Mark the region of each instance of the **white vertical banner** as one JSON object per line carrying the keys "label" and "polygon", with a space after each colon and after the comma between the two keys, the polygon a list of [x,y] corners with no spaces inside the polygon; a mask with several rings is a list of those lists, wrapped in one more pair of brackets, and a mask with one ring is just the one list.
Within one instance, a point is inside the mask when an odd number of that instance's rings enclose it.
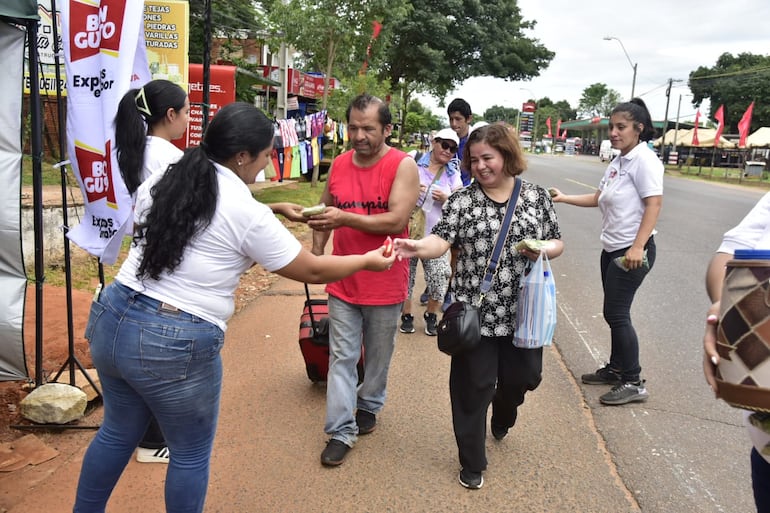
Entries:
{"label": "white vertical banner", "polygon": [[113,122],[119,101],[129,88],[140,86],[149,80],[150,75],[144,50],[143,19],[143,2],[128,0],[65,0],[62,5],[62,28],[67,80],[67,148],[72,167],[84,197],[85,214],[80,224],[68,232],[68,237],[77,245],[109,264],[116,262],[123,236],[131,226],[132,200],[121,178],[116,157]]}

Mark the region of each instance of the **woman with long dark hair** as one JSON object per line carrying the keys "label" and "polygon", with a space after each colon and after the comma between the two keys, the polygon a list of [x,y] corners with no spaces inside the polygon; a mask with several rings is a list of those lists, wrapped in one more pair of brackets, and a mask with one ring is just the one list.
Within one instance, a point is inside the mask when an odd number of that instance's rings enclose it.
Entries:
{"label": "woman with long dark hair", "polygon": [[[140,88],[129,90],[120,100],[114,122],[117,157],[121,175],[132,197],[141,183],[154,173],[165,171],[169,164],[178,160],[184,153],[171,142],[182,137],[188,125],[190,107],[187,93],[175,83],[165,80],[152,80]],[[169,463],[169,454],[163,435],[157,422],[153,416],[143,438],[139,442],[136,453],[137,461],[145,463]]]}
{"label": "woman with long dark hair", "polygon": [[253,106],[237,102],[223,107],[211,121],[200,146],[188,149],[182,158],[162,173],[154,173],[136,191],[133,245],[114,282],[105,288],[92,305],[86,335],[103,390],[104,421],[84,457],[74,512],[103,512],[110,495],[153,414],[158,421],[171,452],[165,483],[166,512],[202,512],[208,482],[210,456],[217,424],[222,378],[221,350],[226,324],[234,309],[233,296],[241,274],[257,262],[267,270],[295,280],[313,283],[336,281],[362,269],[381,271],[392,266],[395,256],[384,257],[384,246],[361,255],[337,256],[316,256],[304,249],[267,207],[254,199],[247,186],[266,165],[272,149],[273,127],[269,119]]}
{"label": "woman with long dark hair", "polygon": [[650,114],[642,99],[635,98],[615,107],[610,115],[609,132],[612,148],[621,151],[609,164],[596,192],[578,195],[565,195],[555,188],[553,201],[584,207],[599,207],[602,216],[600,269],[604,294],[603,315],[611,331],[611,353],[609,363],[594,372],[581,375],[582,383],[593,385],[612,385],[612,389],[600,397],[601,404],[619,405],[646,400],[649,395],[641,375],[639,359],[639,341],[631,320],[630,311],[635,294],[654,264],[656,257],[656,247],[653,235],[662,204],[664,167],[658,157],[646,143],[655,135]]}

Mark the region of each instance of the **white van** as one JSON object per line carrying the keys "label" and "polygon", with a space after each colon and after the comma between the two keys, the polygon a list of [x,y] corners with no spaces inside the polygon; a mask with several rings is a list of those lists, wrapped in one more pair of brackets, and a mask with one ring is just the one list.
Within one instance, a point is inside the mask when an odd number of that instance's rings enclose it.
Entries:
{"label": "white van", "polygon": [[611,141],[609,140],[602,140],[599,151],[599,158],[601,162],[611,160],[620,153],[620,150],[612,148]]}

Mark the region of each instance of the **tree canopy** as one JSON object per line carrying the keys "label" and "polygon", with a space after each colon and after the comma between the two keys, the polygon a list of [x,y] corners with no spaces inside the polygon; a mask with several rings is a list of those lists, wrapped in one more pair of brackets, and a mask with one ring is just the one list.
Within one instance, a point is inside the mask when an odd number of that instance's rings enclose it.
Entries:
{"label": "tree canopy", "polygon": [[710,99],[710,107],[709,118],[713,119],[717,109],[724,104],[725,133],[738,133],[738,123],[751,102],[755,101],[750,132],[770,123],[770,57],[748,53],[742,53],[736,56],[724,52],[713,67],[701,67],[690,73],[688,83],[693,95],[692,105],[699,106],[706,98]]}
{"label": "tree canopy", "polygon": [[523,19],[516,0],[500,0],[492,2],[483,2],[479,0],[410,0],[410,8],[399,13],[390,13],[385,23],[389,36],[389,43],[385,45],[379,69],[382,78],[388,78],[393,85],[403,83],[410,91],[421,90],[442,98],[465,79],[475,76],[490,76],[513,80],[524,80],[539,75],[540,71],[546,68],[555,55],[536,39],[527,36],[523,31],[534,28],[536,22]]}
{"label": "tree canopy", "polygon": [[621,96],[619,92],[613,89],[609,89],[607,85],[602,83],[595,83],[585,88],[579,102],[578,110],[583,116],[590,117],[600,116],[604,117],[608,116],[612,110],[621,100]]}

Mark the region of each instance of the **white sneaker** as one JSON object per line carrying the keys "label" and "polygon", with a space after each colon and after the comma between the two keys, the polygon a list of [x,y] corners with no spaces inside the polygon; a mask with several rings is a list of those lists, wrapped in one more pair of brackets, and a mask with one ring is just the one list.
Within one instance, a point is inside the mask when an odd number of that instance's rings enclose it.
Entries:
{"label": "white sneaker", "polygon": [[153,449],[138,447],[136,451],[136,461],[143,463],[162,463],[169,464],[170,454],[168,447],[165,446],[158,449]]}

